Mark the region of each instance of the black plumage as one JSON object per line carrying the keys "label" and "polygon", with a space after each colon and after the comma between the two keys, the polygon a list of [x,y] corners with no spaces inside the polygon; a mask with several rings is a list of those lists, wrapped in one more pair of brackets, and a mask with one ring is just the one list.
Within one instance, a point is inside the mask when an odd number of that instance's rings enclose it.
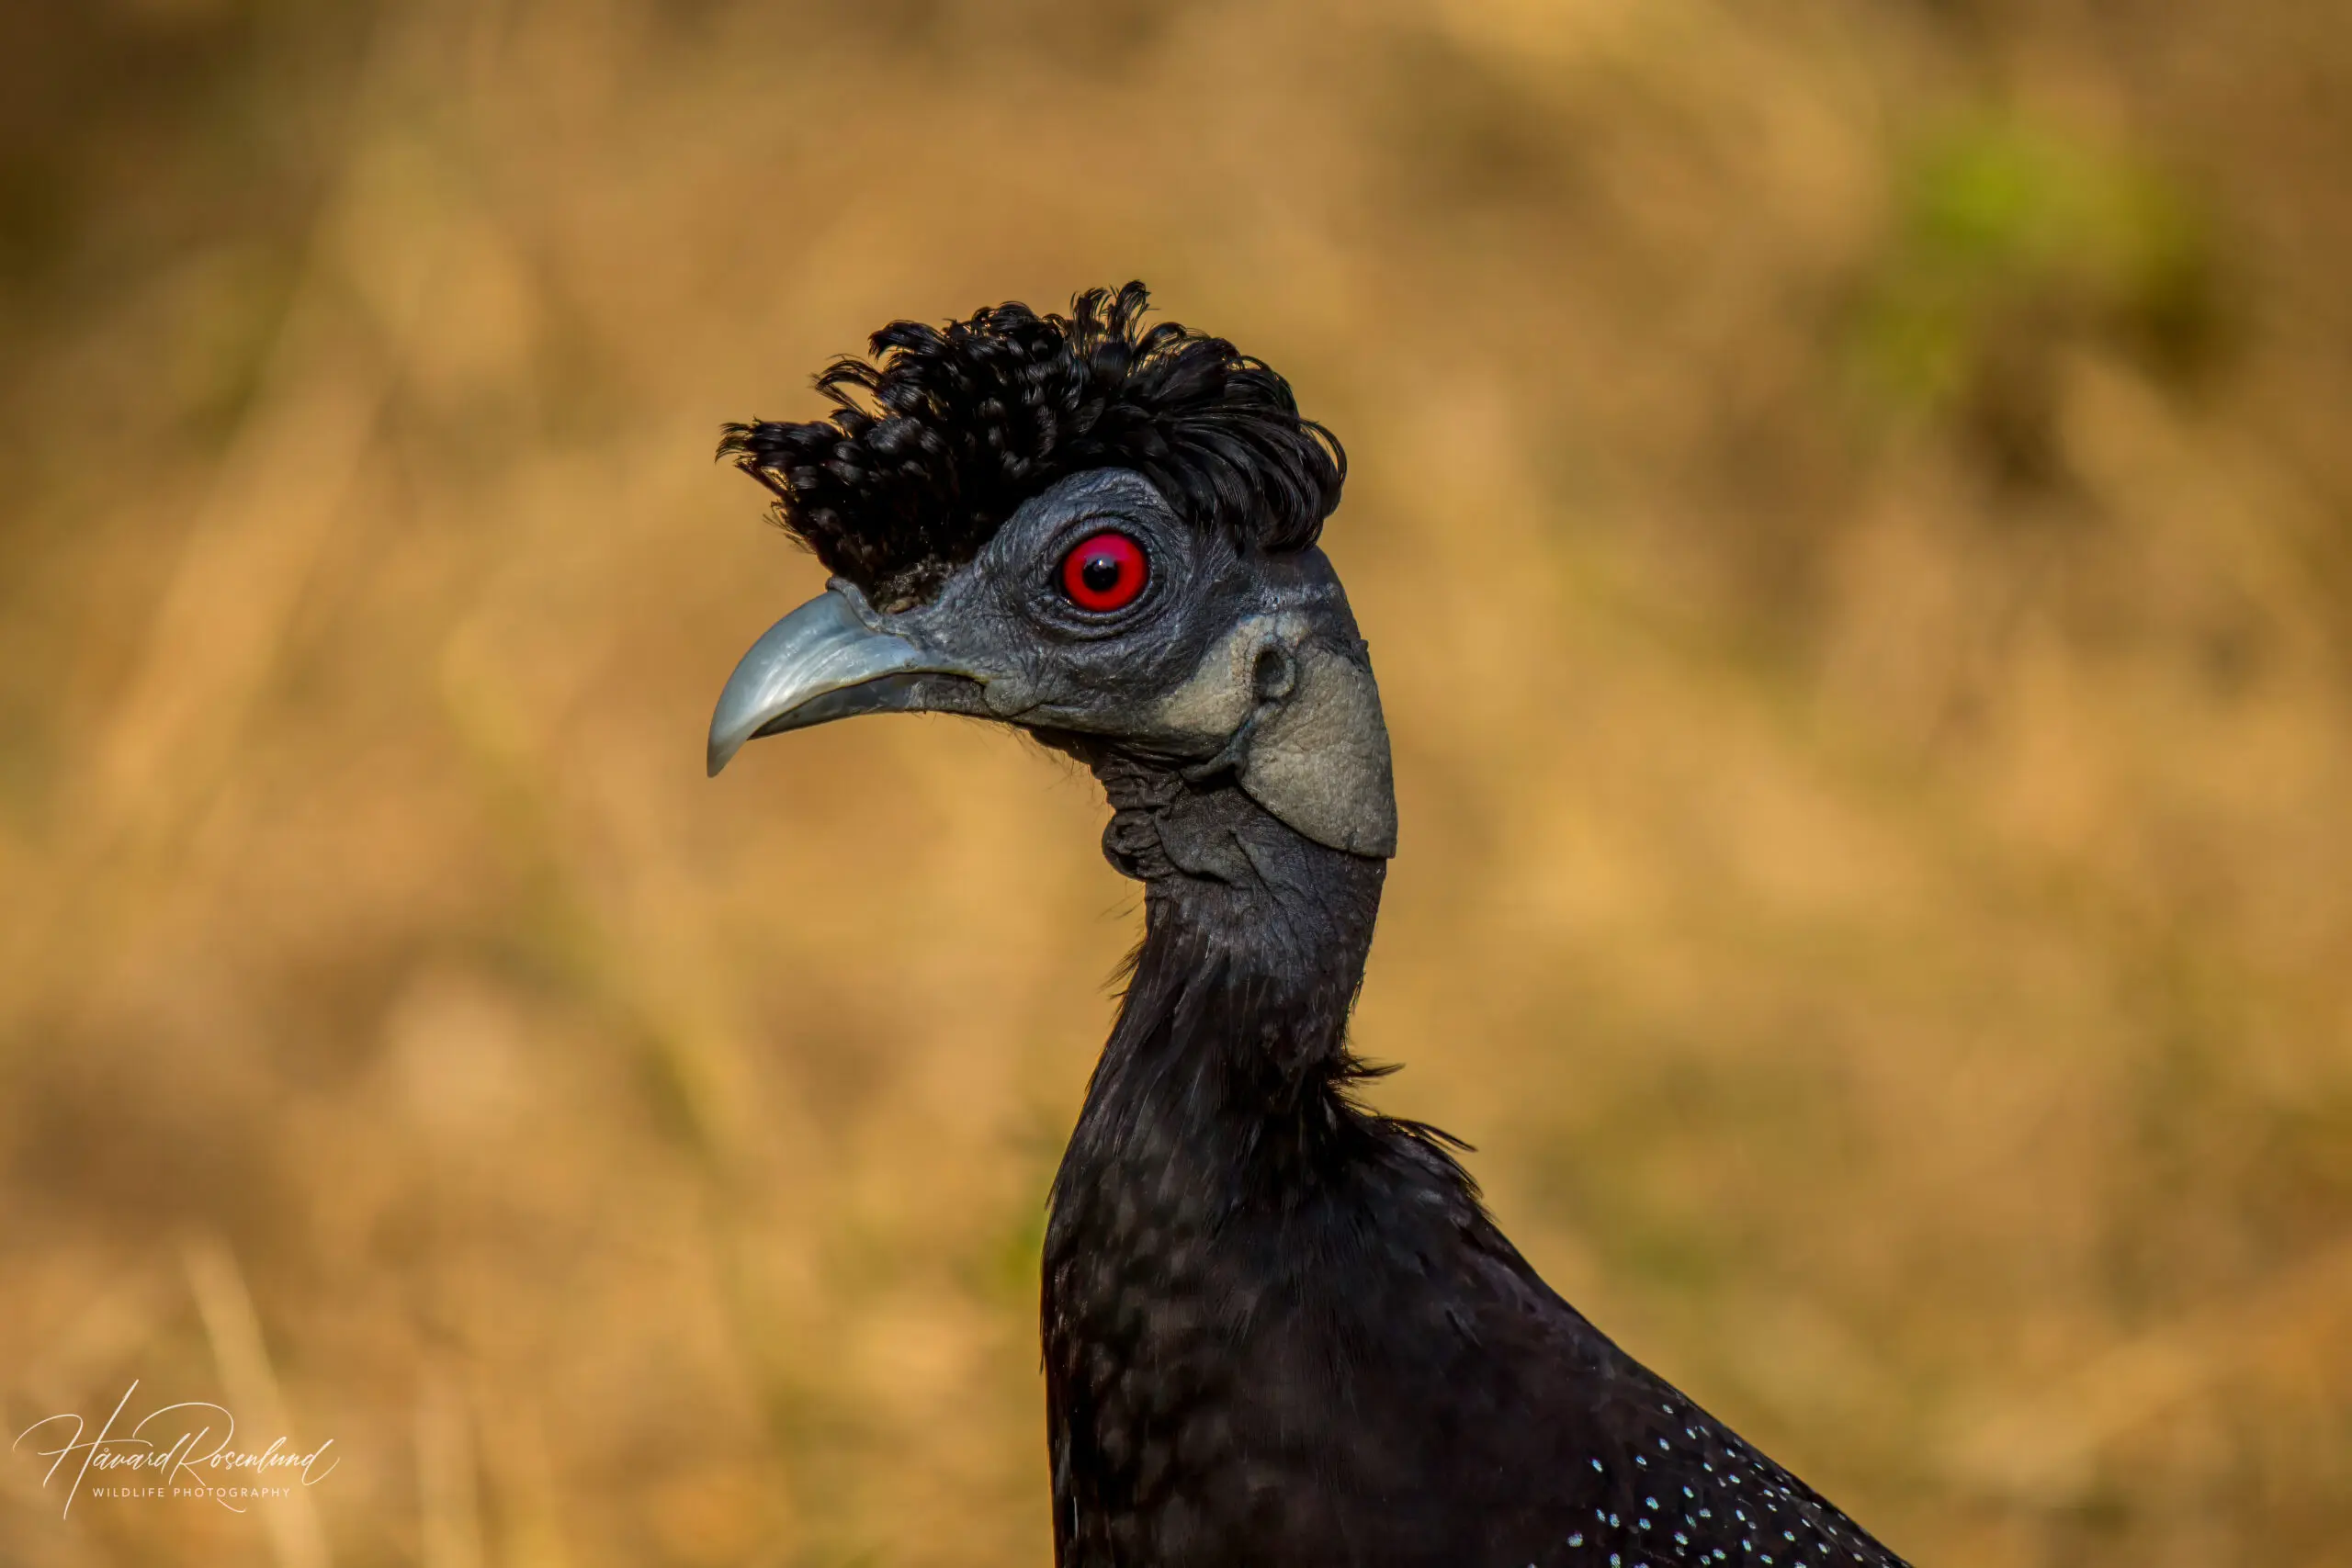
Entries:
{"label": "black plumage", "polygon": [[[880,364],[838,363],[820,381],[838,400],[829,421],[730,427],[725,448],[776,491],[783,519],[841,578],[762,642],[714,721],[714,767],[747,737],[865,711],[928,707],[1016,723],[1092,769],[1111,798],[1105,855],[1147,887],[1145,940],[1052,1192],[1042,1301],[1055,1538],[1063,1568],[1740,1564],[1742,1568],[1896,1568],[1899,1560],[1823,1499],[1623,1352],[1544,1284],[1493,1224],[1445,1134],[1364,1109],[1345,1036],[1385,879],[1382,832],[1333,821],[1386,803],[1386,739],[1338,742],[1379,722],[1365,651],[1314,536],[1341,482],[1337,444],[1299,416],[1283,379],[1216,338],[1141,323],[1142,288],[1081,296],[1068,319],[1008,304],[941,330],[899,322],[874,339]],[[1053,589],[1056,564],[1106,528],[1132,536],[1153,558],[1152,584],[1129,609],[1080,614]],[[838,675],[848,646],[874,674]],[[754,710],[730,711],[738,687],[762,694]],[[821,643],[831,675],[796,649]],[[790,631],[821,607],[820,632]]]}
{"label": "black plumage", "polygon": [[[1543,1282],[1490,1221],[1442,1134],[1363,1110],[1349,1092],[1363,1073],[1342,1041],[1381,896],[1382,863],[1300,840],[1231,787],[1195,791],[1083,744],[1117,811],[1106,839],[1114,864],[1147,880],[1147,932],[1123,1006],[1056,1182],[1046,1256],[1044,1321],[1058,1560],[1065,1564],[1724,1564],[1884,1568],[1900,1561],[1826,1501],[1619,1349]],[[1216,858],[1230,876],[1180,870]]]}
{"label": "black plumage", "polygon": [[973,556],[1022,502],[1069,474],[1102,468],[1133,470],[1153,483],[1190,524],[1223,528],[1267,551],[1311,547],[1341,492],[1345,453],[1320,425],[1302,418],[1285,380],[1228,343],[1168,321],[1145,327],[1146,289],[1133,284],[1080,294],[1068,318],[1009,302],[942,327],[900,320],[872,334],[873,361],[842,355],[817,376],[816,385],[833,405],[827,418],[807,423],[757,422],[727,426],[720,450],[777,495],[779,521],[835,572],[883,604],[917,599]]}

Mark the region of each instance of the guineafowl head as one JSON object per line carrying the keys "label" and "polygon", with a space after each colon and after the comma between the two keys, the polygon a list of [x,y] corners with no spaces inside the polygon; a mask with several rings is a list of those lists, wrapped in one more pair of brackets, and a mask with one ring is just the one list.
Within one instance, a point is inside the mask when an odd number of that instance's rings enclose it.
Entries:
{"label": "guineafowl head", "polygon": [[720,450],[775,492],[777,520],[834,574],[825,592],[782,618],[746,654],[721,694],[709,736],[708,766],[715,774],[750,739],[874,712],[949,712],[1015,725],[1090,756],[1187,781],[1232,783],[1291,830],[1326,847],[1376,858],[1394,853],[1396,829],[1388,744],[1368,658],[1337,576],[1316,542],[1341,491],[1345,458],[1335,438],[1301,414],[1284,379],[1227,342],[1170,323],[1146,325],[1144,288],[1082,293],[1067,316],[1008,303],[942,327],[900,321],[874,334],[870,358],[840,359],[817,378],[832,411],[814,423],[730,425]]}

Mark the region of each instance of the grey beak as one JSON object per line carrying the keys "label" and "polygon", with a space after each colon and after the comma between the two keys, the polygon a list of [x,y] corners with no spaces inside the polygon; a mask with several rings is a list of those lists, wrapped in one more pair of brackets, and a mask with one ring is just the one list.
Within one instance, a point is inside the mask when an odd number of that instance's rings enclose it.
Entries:
{"label": "grey beak", "polygon": [[862,714],[887,711],[924,711],[980,714],[980,678],[953,660],[928,654],[904,637],[874,629],[860,618],[849,598],[837,585],[793,611],[763,634],[741,660],[718,698],[708,736],[707,772],[714,777],[749,739]]}

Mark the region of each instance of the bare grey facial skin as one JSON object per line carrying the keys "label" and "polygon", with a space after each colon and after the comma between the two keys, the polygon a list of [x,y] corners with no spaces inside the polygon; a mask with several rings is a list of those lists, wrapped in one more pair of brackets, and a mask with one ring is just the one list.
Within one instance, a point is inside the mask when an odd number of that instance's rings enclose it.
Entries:
{"label": "bare grey facial skin", "polygon": [[[1245,555],[1222,535],[1184,527],[1154,487],[1134,472],[1108,468],[1072,476],[1030,500],[925,603],[891,613],[876,609],[844,579],[779,622],[743,658],[721,695],[711,727],[707,766],[715,775],[749,739],[866,713],[922,710],[989,718],[1038,731],[1100,738],[1141,759],[1177,766],[1192,778],[1228,772],[1272,815],[1313,842],[1372,857],[1395,853],[1396,820],[1388,743],[1367,654],[1337,578],[1320,549]],[[1114,610],[1087,610],[1063,591],[1059,569],[1073,547],[1105,530],[1123,534],[1141,547],[1150,573],[1140,595]]]}

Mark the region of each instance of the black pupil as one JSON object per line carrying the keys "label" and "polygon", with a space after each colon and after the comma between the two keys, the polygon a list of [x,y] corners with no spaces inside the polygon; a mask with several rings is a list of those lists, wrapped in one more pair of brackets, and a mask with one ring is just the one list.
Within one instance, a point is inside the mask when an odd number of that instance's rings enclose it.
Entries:
{"label": "black pupil", "polygon": [[1080,565],[1080,578],[1087,589],[1096,593],[1107,593],[1116,587],[1121,576],[1121,562],[1117,557],[1107,552],[1091,555]]}

